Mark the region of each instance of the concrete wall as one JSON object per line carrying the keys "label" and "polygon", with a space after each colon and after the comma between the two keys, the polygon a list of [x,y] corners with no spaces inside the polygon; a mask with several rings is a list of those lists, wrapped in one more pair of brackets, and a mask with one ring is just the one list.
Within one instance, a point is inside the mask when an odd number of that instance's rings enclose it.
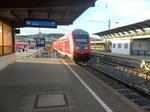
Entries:
{"label": "concrete wall", "polygon": [[132,50],[150,50],[150,40],[134,40],[134,41],[133,45]]}
{"label": "concrete wall", "polygon": [[0,70],[4,68],[9,64],[15,63],[16,61],[16,54],[15,53],[13,54],[8,55],[4,56],[1,56],[0,59]]}
{"label": "concrete wall", "polygon": [[[130,40],[112,40],[112,53],[126,54],[130,54]],[[125,47],[125,43],[129,45],[128,46],[126,49]],[[118,46],[120,43],[121,45],[121,46],[119,49]],[[113,44],[115,44],[115,47],[113,47]]]}

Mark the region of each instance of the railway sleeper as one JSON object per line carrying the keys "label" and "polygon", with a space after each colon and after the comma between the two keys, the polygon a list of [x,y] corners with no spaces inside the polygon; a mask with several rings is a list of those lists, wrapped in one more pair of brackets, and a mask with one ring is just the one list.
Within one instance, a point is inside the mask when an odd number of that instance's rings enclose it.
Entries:
{"label": "railway sleeper", "polygon": [[146,105],[148,106],[142,106],[142,108],[143,108],[149,112],[150,112],[150,105]]}
{"label": "railway sleeper", "polygon": [[143,107],[144,106],[148,106],[150,104],[147,104],[144,102],[140,100],[135,100],[134,102],[139,105]]}

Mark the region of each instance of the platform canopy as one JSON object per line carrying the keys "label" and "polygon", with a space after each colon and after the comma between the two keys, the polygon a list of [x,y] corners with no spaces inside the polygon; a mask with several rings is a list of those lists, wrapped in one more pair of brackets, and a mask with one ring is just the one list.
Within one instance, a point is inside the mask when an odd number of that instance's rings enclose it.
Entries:
{"label": "platform canopy", "polygon": [[102,37],[109,37],[115,35],[113,36],[118,35],[118,37],[121,33],[122,35],[129,34],[129,36],[132,32],[137,33],[138,31],[139,30],[144,33],[146,28],[150,28],[150,20],[147,20],[140,22],[128,25],[116,28],[104,31],[96,33],[94,34],[99,36]]}
{"label": "platform canopy", "polygon": [[18,27],[24,27],[24,20],[25,18],[34,19],[50,20],[54,20],[57,21],[58,25],[67,25],[72,24],[74,20],[75,20],[85,11],[90,7],[96,6],[95,5],[96,0],[1,0],[0,7],[0,19],[3,20],[7,21],[13,25],[11,26]]}

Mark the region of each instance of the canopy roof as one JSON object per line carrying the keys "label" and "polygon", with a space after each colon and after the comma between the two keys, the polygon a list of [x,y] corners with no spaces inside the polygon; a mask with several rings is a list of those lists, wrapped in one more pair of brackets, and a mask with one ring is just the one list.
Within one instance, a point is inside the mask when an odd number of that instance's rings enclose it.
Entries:
{"label": "canopy roof", "polygon": [[90,7],[96,6],[95,5],[96,0],[21,0],[23,1],[17,0],[1,0],[0,9],[0,19],[3,20],[7,21],[13,25],[11,26],[18,27],[24,27],[24,20],[25,18],[36,19],[53,20],[57,21],[58,25],[67,25],[72,24],[75,19],[76,19],[85,11]]}
{"label": "canopy roof", "polygon": [[133,32],[137,33],[137,30],[141,30],[143,33],[145,30],[145,28],[150,28],[150,20],[148,20],[141,22],[137,23],[124,26],[112,29],[100,32],[96,33],[95,34],[102,37],[114,35],[120,35],[120,33],[124,34],[128,33],[130,36],[131,32]]}

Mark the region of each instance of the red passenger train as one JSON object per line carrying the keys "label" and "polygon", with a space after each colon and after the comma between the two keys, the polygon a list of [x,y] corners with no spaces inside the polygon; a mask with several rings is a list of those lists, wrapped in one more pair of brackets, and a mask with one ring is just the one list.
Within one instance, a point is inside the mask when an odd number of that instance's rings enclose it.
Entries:
{"label": "red passenger train", "polygon": [[89,33],[81,29],[76,29],[74,30],[70,33],[64,36],[57,40],[53,43],[53,49],[57,50],[57,51],[65,56],[71,57],[70,58],[70,59],[80,62],[85,62],[89,60],[90,59],[91,49],[90,42],[90,38]]}

